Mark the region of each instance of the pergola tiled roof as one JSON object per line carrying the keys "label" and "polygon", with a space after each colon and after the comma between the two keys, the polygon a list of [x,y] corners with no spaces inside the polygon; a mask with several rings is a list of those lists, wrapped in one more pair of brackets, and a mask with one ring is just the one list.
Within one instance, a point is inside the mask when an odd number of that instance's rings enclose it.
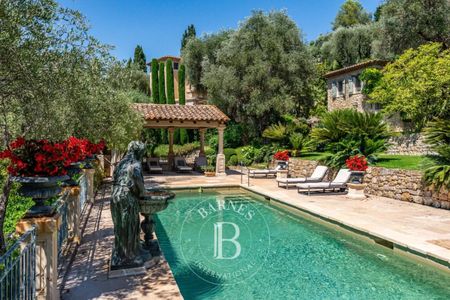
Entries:
{"label": "pergola tiled roof", "polygon": [[216,161],[216,174],[222,175],[226,175],[225,170],[225,157],[223,153],[223,140],[225,124],[230,119],[219,109],[213,105],[188,105],[166,104],[134,103],[132,105],[133,109],[143,116],[145,122],[144,126],[148,128],[167,128],[169,135],[169,148],[168,157],[169,165],[172,166],[174,161],[173,142],[174,130],[177,128],[198,129],[200,134],[200,152],[199,156],[205,156],[204,147],[204,139],[206,128],[216,128],[218,131],[218,153]]}
{"label": "pergola tiled roof", "polygon": [[214,121],[222,123],[229,121],[228,117],[214,105],[188,105],[166,104],[155,104],[137,103],[133,105],[134,109],[143,115],[145,120],[154,120],[177,121]]}

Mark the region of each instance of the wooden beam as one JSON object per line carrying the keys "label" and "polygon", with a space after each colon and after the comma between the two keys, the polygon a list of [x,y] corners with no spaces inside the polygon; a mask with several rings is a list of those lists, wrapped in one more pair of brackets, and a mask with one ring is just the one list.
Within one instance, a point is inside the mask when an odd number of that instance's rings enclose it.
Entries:
{"label": "wooden beam", "polygon": [[149,128],[167,128],[171,127],[176,128],[196,129],[205,128],[217,128],[225,125],[223,122],[213,121],[196,121],[176,120],[146,120],[144,126],[144,127]]}

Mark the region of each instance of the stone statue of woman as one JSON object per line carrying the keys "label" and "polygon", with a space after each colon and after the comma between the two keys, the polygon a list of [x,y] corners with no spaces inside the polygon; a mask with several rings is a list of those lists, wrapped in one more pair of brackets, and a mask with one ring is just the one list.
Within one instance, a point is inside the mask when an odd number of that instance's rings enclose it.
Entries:
{"label": "stone statue of woman", "polygon": [[145,191],[141,163],[144,153],[144,144],[140,142],[134,141],[129,144],[127,153],[114,170],[113,179],[113,188],[111,202],[111,211],[114,227],[115,240],[112,254],[111,269],[127,268],[140,266],[144,263],[143,254],[140,243],[139,208],[139,198],[143,197]]}

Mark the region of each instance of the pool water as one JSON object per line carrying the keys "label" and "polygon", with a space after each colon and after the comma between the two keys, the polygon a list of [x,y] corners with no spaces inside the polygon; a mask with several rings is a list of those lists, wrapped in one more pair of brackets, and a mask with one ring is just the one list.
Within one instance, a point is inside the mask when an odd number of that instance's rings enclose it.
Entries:
{"label": "pool water", "polygon": [[407,258],[381,246],[366,241],[352,234],[345,233],[305,218],[299,217],[274,207],[267,202],[258,200],[252,195],[238,191],[198,193],[180,191],[167,209],[159,213],[156,218],[156,232],[163,252],[172,270],[184,299],[450,299],[450,274],[439,269]]}

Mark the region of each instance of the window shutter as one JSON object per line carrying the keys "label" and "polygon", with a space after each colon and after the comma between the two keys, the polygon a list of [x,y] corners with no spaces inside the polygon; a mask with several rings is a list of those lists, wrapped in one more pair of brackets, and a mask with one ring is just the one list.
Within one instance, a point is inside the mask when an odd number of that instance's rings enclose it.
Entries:
{"label": "window shutter", "polygon": [[349,95],[352,95],[354,92],[354,78],[353,76],[348,79]]}
{"label": "window shutter", "polygon": [[332,82],[332,97],[335,98],[337,97],[337,86],[336,82]]}

